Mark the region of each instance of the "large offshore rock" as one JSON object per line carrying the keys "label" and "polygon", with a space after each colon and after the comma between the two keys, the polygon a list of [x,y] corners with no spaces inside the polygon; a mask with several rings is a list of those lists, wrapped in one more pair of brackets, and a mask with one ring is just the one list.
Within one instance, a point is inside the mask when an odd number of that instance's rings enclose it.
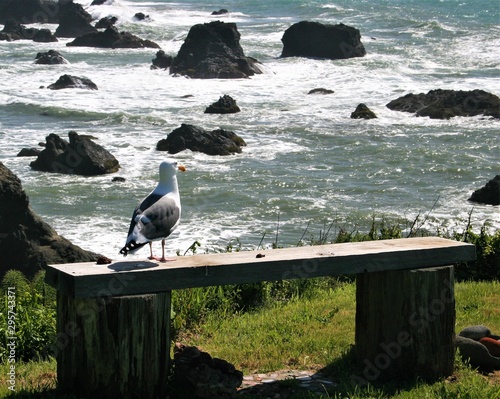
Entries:
{"label": "large offshore rock", "polygon": [[120,32],[113,26],[109,26],[105,31],[86,34],[76,38],[71,42],[67,43],[67,46],[98,47],[96,48],[160,48],[159,45],[149,40],[142,39],[128,32]]}
{"label": "large offshore rock", "polygon": [[85,176],[99,175],[116,172],[120,167],[119,163],[113,155],[90,139],[79,136],[76,132],[70,131],[68,134],[70,140],[69,143],[55,134],[51,134],[46,137],[46,148],[43,150],[35,161],[31,162],[30,166],[35,170],[70,174],[87,175]]}
{"label": "large offshore rock", "polygon": [[193,125],[183,124],[180,127],[172,131],[166,138],[158,141],[156,149],[160,151],[168,151],[171,155],[187,149],[205,153],[209,155],[230,155],[236,153],[241,153],[241,147],[246,145],[243,139],[233,132],[220,129],[209,131]]}
{"label": "large offshore rock", "polygon": [[367,53],[361,41],[360,31],[356,28],[341,24],[334,25],[308,21],[302,21],[294,24],[285,31],[282,38],[283,46],[281,57],[301,57],[331,59],[344,59],[356,57],[362,57]]}
{"label": "large offshore rock", "polygon": [[500,118],[500,97],[482,90],[463,91],[438,89],[423,93],[415,94],[411,93],[393,100],[386,105],[389,109],[393,110],[413,113],[417,116],[427,116],[434,119],[447,119],[457,116],[473,116],[482,115]]}
{"label": "large offshore rock", "polygon": [[22,25],[15,20],[11,18],[6,21],[3,29],[0,33],[0,40],[10,41],[21,40],[32,40],[36,42],[57,42],[58,40],[51,32],[50,30],[45,28],[41,29],[33,28],[28,28]]}
{"label": "large offshore rock", "polygon": [[54,83],[46,87],[52,90],[56,90],[72,88],[76,88],[92,90],[98,90],[97,85],[87,78],[79,77],[65,74],[65,75],[60,76],[58,80]]}
{"label": "large offshore rock", "polygon": [[[54,0],[0,0],[0,24],[5,24],[6,21],[11,18],[22,24],[43,23],[58,23],[60,6],[58,1]],[[59,0],[62,2],[67,0]]]}
{"label": "large offshore rock", "polygon": [[84,9],[82,5],[71,2],[62,3],[59,16],[59,25],[54,34],[59,37],[67,37],[71,38],[94,32],[97,32],[97,29],[91,25],[92,20],[92,16]]}
{"label": "large offshore rock", "polygon": [[240,35],[235,24],[218,21],[194,25],[190,30],[184,42],[170,67],[170,73],[184,75],[193,78],[219,78],[223,79],[240,78],[245,78],[262,72],[256,59],[250,57],[246,57],[239,43]]}

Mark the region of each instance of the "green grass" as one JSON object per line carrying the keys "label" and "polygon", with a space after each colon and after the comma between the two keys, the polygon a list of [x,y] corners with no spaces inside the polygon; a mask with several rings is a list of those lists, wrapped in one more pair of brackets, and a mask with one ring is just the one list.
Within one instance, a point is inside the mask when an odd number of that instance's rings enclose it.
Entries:
{"label": "green grass", "polygon": [[[213,356],[225,359],[246,373],[275,371],[282,369],[320,369],[339,384],[335,388],[322,398],[374,398],[441,399],[445,398],[476,399],[484,398],[500,399],[500,374],[495,378],[481,375],[458,360],[455,373],[451,378],[430,384],[419,381],[354,388],[349,381],[353,371],[349,351],[354,343],[355,283],[341,282],[336,287],[326,286],[311,293],[306,297],[277,301],[262,308],[231,315],[214,311],[205,316],[205,322],[180,333],[178,338],[185,344],[199,346]],[[466,326],[483,323],[494,332],[500,333],[500,282],[462,282],[455,285],[457,319],[456,326],[457,332]],[[0,366],[0,397],[77,399],[71,396],[57,395],[55,391],[56,377],[56,363],[52,358],[43,362],[16,362],[16,393],[10,396],[7,387],[7,373],[9,365],[5,363]],[[308,394],[302,394],[294,399],[313,398]]]}

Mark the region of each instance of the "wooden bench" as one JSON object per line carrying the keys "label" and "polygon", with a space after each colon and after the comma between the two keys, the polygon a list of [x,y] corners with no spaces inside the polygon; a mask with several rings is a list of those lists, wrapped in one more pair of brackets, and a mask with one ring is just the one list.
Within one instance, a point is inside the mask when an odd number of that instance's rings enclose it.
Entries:
{"label": "wooden bench", "polygon": [[328,276],[357,275],[355,343],[355,353],[360,366],[360,373],[351,377],[354,383],[368,383],[381,378],[419,377],[431,380],[450,375],[453,369],[455,309],[453,264],[475,260],[475,246],[442,238],[426,237],[230,253],[187,256],[165,264],[151,261],[118,261],[108,265],[82,263],[48,266],[45,281],[58,290],[56,359],[59,388],[64,392],[110,398],[149,398],[166,397],[166,380],[169,374],[171,291],[177,289]]}

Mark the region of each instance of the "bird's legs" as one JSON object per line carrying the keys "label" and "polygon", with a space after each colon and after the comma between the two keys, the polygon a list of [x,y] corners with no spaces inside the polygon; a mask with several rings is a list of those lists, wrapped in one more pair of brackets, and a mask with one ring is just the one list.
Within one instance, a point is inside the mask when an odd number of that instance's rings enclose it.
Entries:
{"label": "bird's legs", "polygon": [[175,261],[175,259],[169,259],[165,258],[165,240],[163,240],[161,241],[162,247],[162,256],[163,257],[159,258],[153,255],[152,248],[152,242],[149,242],[150,250],[150,257],[147,258],[151,260],[156,260],[162,262]]}

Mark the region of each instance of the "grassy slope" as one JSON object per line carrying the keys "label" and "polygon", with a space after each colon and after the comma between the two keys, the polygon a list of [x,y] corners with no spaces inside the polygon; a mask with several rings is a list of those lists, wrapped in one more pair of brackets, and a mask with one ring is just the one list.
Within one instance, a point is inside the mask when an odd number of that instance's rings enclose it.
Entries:
{"label": "grassy slope", "polygon": [[[356,391],[348,384],[344,384],[352,372],[348,365],[350,347],[354,341],[355,289],[354,284],[342,284],[339,288],[317,292],[313,298],[277,303],[257,311],[223,318],[216,314],[210,315],[202,326],[182,334],[180,340],[187,345],[198,345],[213,356],[225,359],[246,373],[286,369],[324,369],[339,384],[336,391],[325,397],[378,398],[388,397],[417,399],[424,398],[483,398],[500,399],[500,379],[486,378],[460,365],[454,379],[431,384],[415,383],[405,386],[383,386]],[[500,282],[484,283],[456,283],[457,332],[467,325],[483,324],[500,335]],[[17,389],[25,388],[29,393],[19,393],[9,397],[21,398],[54,397],[51,392],[55,382],[55,361],[37,363],[17,364]],[[6,377],[8,365],[0,365],[0,398],[8,394]]]}

